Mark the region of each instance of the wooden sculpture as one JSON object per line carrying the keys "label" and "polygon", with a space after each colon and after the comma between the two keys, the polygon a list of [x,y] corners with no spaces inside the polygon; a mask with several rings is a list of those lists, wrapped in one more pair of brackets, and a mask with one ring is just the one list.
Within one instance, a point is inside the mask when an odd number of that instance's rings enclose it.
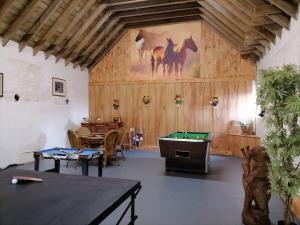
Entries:
{"label": "wooden sculpture", "polygon": [[257,146],[249,150],[249,147],[241,149],[242,153],[244,157],[243,168],[243,184],[245,192],[244,206],[243,210],[242,215],[243,224],[248,225],[270,225],[268,203],[270,199],[271,195],[269,192],[270,188],[270,184],[267,177],[268,173],[268,166],[267,168],[268,157],[264,150],[264,147]]}

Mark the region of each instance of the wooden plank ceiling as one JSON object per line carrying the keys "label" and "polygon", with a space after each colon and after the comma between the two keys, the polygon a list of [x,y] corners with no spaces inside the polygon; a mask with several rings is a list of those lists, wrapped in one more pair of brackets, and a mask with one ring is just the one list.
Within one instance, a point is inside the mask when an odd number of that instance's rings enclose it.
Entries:
{"label": "wooden plank ceiling", "polygon": [[280,36],[282,28],[289,28],[290,17],[296,18],[297,8],[300,0],[203,0],[199,1],[189,0],[0,0],[0,35],[4,46],[11,40],[18,42],[21,51],[27,46],[32,46],[34,55],[40,51],[44,51],[47,59],[51,54],[55,56],[56,60],[65,59],[66,65],[73,63],[74,67],[79,66],[83,68],[92,69],[129,29],[184,22],[190,21],[205,20],[214,31],[237,48],[242,55],[249,56],[256,60],[264,55],[266,48],[270,48],[270,43],[274,43],[276,36]]}

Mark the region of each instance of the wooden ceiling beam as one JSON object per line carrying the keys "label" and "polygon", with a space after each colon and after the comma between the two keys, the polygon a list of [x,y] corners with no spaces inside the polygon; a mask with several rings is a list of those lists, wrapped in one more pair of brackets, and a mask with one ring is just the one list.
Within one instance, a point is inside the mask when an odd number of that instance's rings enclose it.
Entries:
{"label": "wooden ceiling beam", "polygon": [[197,21],[202,20],[202,17],[199,15],[195,15],[193,16],[187,16],[183,17],[175,18],[168,19],[154,20],[139,22],[132,22],[125,24],[125,27],[128,29],[132,29],[148,27],[155,26],[171,24],[174,24],[186,22]]}
{"label": "wooden ceiling beam", "polygon": [[80,67],[87,68],[90,70],[97,65],[106,54],[113,48],[124,35],[125,33],[126,35],[127,30],[124,26],[121,30],[114,35],[108,44],[108,48],[102,50],[94,60],[90,63],[89,64],[85,63],[82,65]]}
{"label": "wooden ceiling beam", "polygon": [[31,15],[33,10],[37,7],[40,2],[40,0],[32,0],[29,4],[28,3],[14,21],[9,27],[9,28],[3,35],[2,43],[4,47],[5,46],[12,36],[20,27],[20,26],[26,22],[27,22]]}
{"label": "wooden ceiling beam", "polygon": [[[232,22],[234,24],[241,30],[242,30],[245,32],[249,32],[250,30],[249,26],[247,26],[247,24],[242,21],[239,17],[232,13],[228,10],[222,5],[217,1],[213,0],[206,0],[205,2],[207,3],[217,11]],[[199,3],[201,3],[200,1]]]}
{"label": "wooden ceiling beam", "polygon": [[141,15],[145,15],[159,13],[169,12],[186,10],[191,9],[199,8],[201,6],[196,2],[187,2],[189,3],[180,4],[168,5],[152,7],[139,9],[133,9],[126,11],[116,11],[116,14],[115,12],[114,17],[119,17],[117,18],[124,17],[128,17]]}
{"label": "wooden ceiling beam", "polygon": [[199,2],[202,7],[217,18],[220,22],[221,20],[223,24],[224,22],[224,26],[226,26],[238,35],[243,38],[246,36],[246,33],[238,26],[225,16],[217,10],[207,2],[206,1],[202,1],[200,2]]}
{"label": "wooden ceiling beam", "polygon": [[165,19],[169,19],[181,17],[191,16],[196,15],[200,15],[200,10],[198,9],[194,9],[190,10],[186,10],[173,12],[162,13],[147,15],[141,16],[137,16],[122,18],[121,22],[122,21],[124,23],[131,23],[145,21],[154,20]]}
{"label": "wooden ceiling beam", "polygon": [[149,1],[146,1],[131,3],[119,5],[115,5],[111,6],[111,10],[114,11],[125,11],[134,9],[138,9],[151,7],[169,5],[178,4],[182,4],[190,2],[194,2],[196,0],[153,0]]}
{"label": "wooden ceiling beam", "polygon": [[108,32],[110,33],[106,36],[103,36],[100,42],[97,43],[99,44],[98,48],[95,48],[90,51],[89,54],[85,55],[83,53],[82,57],[83,56],[81,60],[79,62],[80,65],[86,64],[87,65],[93,62],[93,61],[99,54],[104,48],[107,52],[108,49],[111,49],[111,44],[113,43],[109,43],[116,37],[114,36],[121,34],[124,29],[124,25],[125,24],[121,23],[114,28],[112,32]]}
{"label": "wooden ceiling beam", "polygon": [[283,12],[280,9],[273,5],[267,4],[266,5],[258,6],[260,7],[255,7],[254,14],[256,16],[264,16],[270,14],[277,14]]}
{"label": "wooden ceiling beam", "polygon": [[57,9],[62,3],[62,1],[60,0],[54,0],[48,7],[42,15],[38,18],[34,24],[22,39],[19,43],[19,49],[21,52],[30,41],[33,38],[39,33],[41,29],[45,24],[47,22],[49,18],[51,18]]}
{"label": "wooden ceiling beam", "polygon": [[74,50],[70,56],[66,59],[66,65],[68,65],[68,63],[73,62],[81,53],[84,49],[88,51],[88,49],[96,49],[100,47],[98,46],[97,46],[99,39],[101,40],[105,40],[105,36],[109,35],[110,33],[114,32],[114,28],[119,21],[119,19],[111,19],[113,20],[108,20],[107,23],[102,26],[99,30],[101,30],[102,31],[95,36],[90,36],[90,39],[85,39],[85,46],[82,41],[80,43]]}
{"label": "wooden ceiling beam", "polygon": [[233,30],[228,27],[221,21],[205,9],[203,7],[201,10],[203,14],[202,16],[206,21],[214,24],[215,26],[213,27],[218,27],[218,28],[221,32],[223,31],[224,36],[225,34],[225,33],[229,36],[231,36],[238,44],[238,46],[241,46],[244,41],[243,37],[238,34],[236,34]]}
{"label": "wooden ceiling beam", "polygon": [[66,24],[68,22],[68,18],[71,17],[71,13],[78,5],[81,1],[82,0],[72,0],[64,11],[59,17],[51,26],[51,27],[40,39],[35,45],[33,48],[34,55],[40,50],[44,47],[42,46],[49,44],[49,42],[51,38],[59,28],[63,28]]}
{"label": "wooden ceiling beam", "polygon": [[264,29],[265,28],[270,31],[277,36],[281,37],[281,35],[282,27],[276,23],[272,23],[274,24],[270,24],[264,25]]}
{"label": "wooden ceiling beam", "polygon": [[65,37],[69,36],[75,32],[73,31],[76,31],[78,27],[78,25],[83,16],[86,15],[93,5],[95,4],[96,0],[91,0],[87,2],[81,10],[75,17],[71,22],[63,31],[59,36],[53,43],[54,47],[52,50],[48,51],[46,51],[46,58],[47,58],[53,53],[59,50],[60,48],[63,44]]}
{"label": "wooden ceiling beam", "polygon": [[71,51],[74,47],[75,45],[80,39],[83,35],[91,26],[97,19],[99,16],[103,16],[104,15],[104,11],[106,7],[107,6],[102,4],[98,6],[89,17],[83,24],[75,33],[63,46],[59,46],[60,50],[56,51],[58,53],[54,55],[56,56],[56,60],[57,61],[61,58],[65,58]]}
{"label": "wooden ceiling beam", "polygon": [[15,1],[13,0],[6,0],[6,2],[5,0],[3,4],[3,1],[0,8],[0,21],[1,21],[12,6],[14,5]]}
{"label": "wooden ceiling beam", "polygon": [[291,17],[294,17],[292,18],[296,19],[297,10],[297,6],[294,5],[285,0],[286,1],[282,0],[268,0],[270,3],[274,5],[280,9],[284,12]]}
{"label": "wooden ceiling beam", "polygon": [[289,29],[289,24],[290,20],[289,17],[286,16],[281,14],[275,14],[273,15],[268,15],[268,17],[281,26],[287,29]]}
{"label": "wooden ceiling beam", "polygon": [[87,32],[76,47],[72,48],[71,52],[72,52],[66,59],[66,65],[75,57],[80,53],[81,49],[82,49],[91,42],[94,37],[99,30],[105,30],[108,26],[110,24],[110,16],[111,18],[110,12],[106,12],[101,18],[92,28],[92,29]]}

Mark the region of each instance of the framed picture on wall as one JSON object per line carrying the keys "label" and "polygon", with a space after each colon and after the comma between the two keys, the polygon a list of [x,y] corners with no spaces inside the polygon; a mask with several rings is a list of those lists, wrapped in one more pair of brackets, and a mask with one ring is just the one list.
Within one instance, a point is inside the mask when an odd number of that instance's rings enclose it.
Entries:
{"label": "framed picture on wall", "polygon": [[3,73],[0,73],[0,97],[3,97]]}
{"label": "framed picture on wall", "polygon": [[52,95],[55,96],[60,96],[65,97],[66,95],[66,80],[57,78],[54,78],[53,76],[52,81]]}

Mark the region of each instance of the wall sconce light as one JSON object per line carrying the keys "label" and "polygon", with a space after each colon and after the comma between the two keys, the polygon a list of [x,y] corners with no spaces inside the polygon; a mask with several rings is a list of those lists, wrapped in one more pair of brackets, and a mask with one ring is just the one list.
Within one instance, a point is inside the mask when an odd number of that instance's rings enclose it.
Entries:
{"label": "wall sconce light", "polygon": [[210,103],[213,107],[217,107],[220,102],[220,101],[217,96],[214,96],[210,102]]}

